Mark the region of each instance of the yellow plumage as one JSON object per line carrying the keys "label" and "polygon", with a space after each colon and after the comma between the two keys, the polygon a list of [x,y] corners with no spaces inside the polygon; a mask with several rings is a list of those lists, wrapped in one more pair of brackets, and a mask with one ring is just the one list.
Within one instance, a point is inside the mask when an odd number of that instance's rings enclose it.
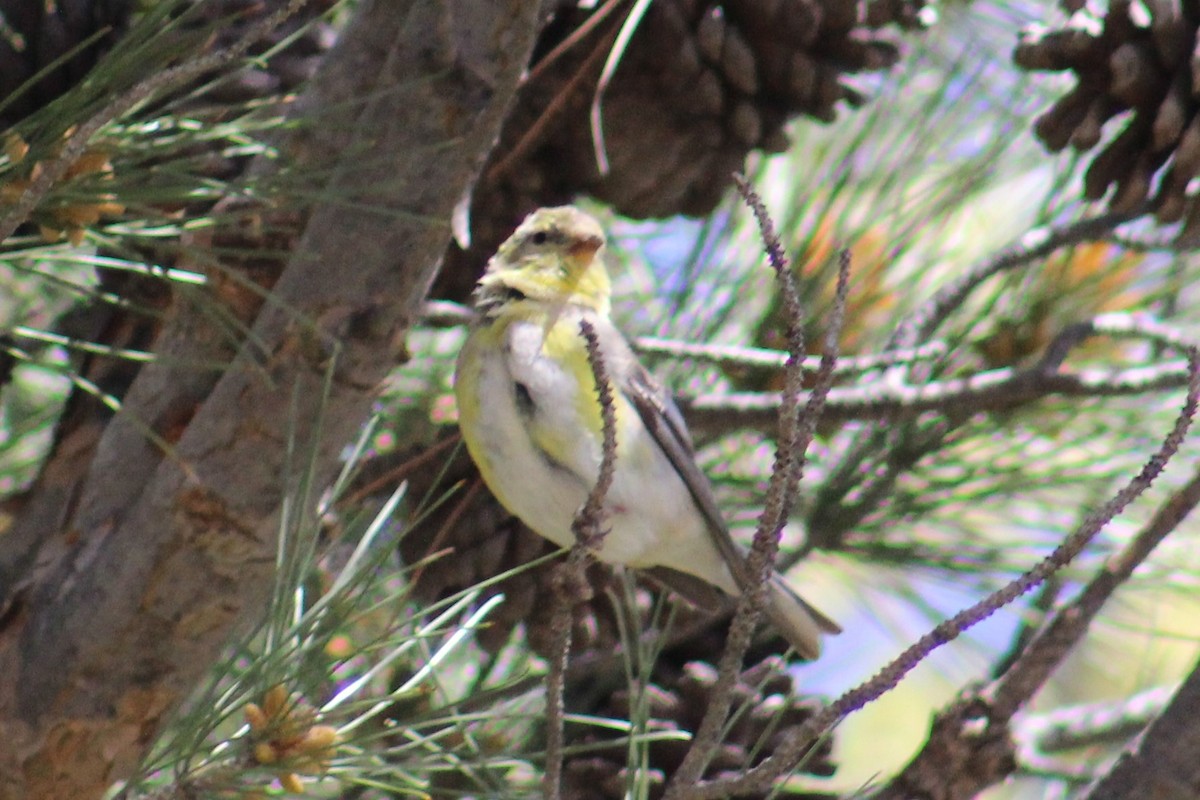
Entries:
{"label": "yellow plumage", "polygon": [[[609,318],[610,283],[599,253],[604,244],[603,231],[594,219],[571,206],[538,210],[528,217],[492,258],[474,296],[479,317],[459,357],[455,385],[463,438],[484,479],[499,501],[537,533],[564,547],[574,544],[571,521],[596,481],[602,457],[603,429],[594,378],[579,323],[587,318],[598,333],[602,358],[613,382],[617,428],[614,482],[606,497],[608,532],[598,556],[606,562],[685,573],[734,596],[747,584],[742,552],[730,537],[706,478],[696,465],[684,423],[672,401],[638,361]],[[820,634],[838,632],[837,626],[796,596],[777,575],[770,586],[768,616],[802,656],[815,659],[820,651]]]}

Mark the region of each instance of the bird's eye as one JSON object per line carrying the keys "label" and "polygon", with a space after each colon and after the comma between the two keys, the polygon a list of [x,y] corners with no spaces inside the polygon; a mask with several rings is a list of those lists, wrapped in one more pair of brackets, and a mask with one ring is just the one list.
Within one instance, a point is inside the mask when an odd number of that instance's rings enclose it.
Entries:
{"label": "bird's eye", "polygon": [[543,231],[539,231],[531,235],[530,240],[534,245],[544,245],[548,240],[548,234]]}

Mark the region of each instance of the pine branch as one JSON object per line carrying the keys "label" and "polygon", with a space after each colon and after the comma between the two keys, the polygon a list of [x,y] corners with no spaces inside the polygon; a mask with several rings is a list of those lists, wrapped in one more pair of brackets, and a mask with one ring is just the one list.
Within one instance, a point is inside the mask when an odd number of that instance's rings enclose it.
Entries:
{"label": "pine branch", "polygon": [[561,796],[564,738],[564,715],[563,696],[571,642],[572,619],[575,606],[590,599],[591,591],[586,578],[586,567],[603,545],[607,513],[604,505],[615,475],[617,450],[616,419],[613,390],[601,352],[599,338],[591,321],[581,320],[580,327],[597,392],[602,422],[602,457],[596,482],[571,523],[576,542],[564,563],[559,566],[557,580],[559,590],[558,605],[552,620],[553,652],[546,680],[547,738],[544,795],[548,800],[557,800]]}
{"label": "pine branch", "polygon": [[785,301],[789,358],[785,372],[785,387],[778,415],[778,439],[775,460],[746,568],[750,586],[743,588],[718,667],[718,676],[705,713],[683,762],[673,776],[666,795],[669,800],[693,797],[700,779],[720,741],[720,734],[732,704],[732,691],[756,625],[767,601],[767,590],[773,575],[781,536],[803,474],[806,452],[812,441],[832,381],[837,355],[837,343],[844,317],[850,265],[848,253],[842,256],[834,305],[815,388],[800,413],[799,399],[802,385],[803,311],[788,260],[763,202],[742,176],[735,175],[736,185],[758,221],[765,251]]}
{"label": "pine branch", "polygon": [[[878,797],[908,797],[967,798],[1013,768],[1012,746],[1008,743],[1007,723],[1037,687],[1041,686],[1072,644],[1087,630],[1087,625],[1118,583],[1143,559],[1158,541],[1175,527],[1194,501],[1170,502],[1159,523],[1150,525],[1131,545],[1119,571],[1101,573],[1073,605],[1056,616],[991,691],[959,701],[939,717],[922,752]],[[1033,588],[1074,560],[1111,519],[1147,490],[1179,448],[1200,404],[1200,352],[1188,350],[1191,375],[1185,404],[1158,451],[1146,463],[1142,470],[1044,559],[1018,579],[935,627],[869,680],[839,697],[792,736],[761,764],[736,778],[702,784],[688,797],[698,800],[765,791],[776,778],[796,765],[819,735],[849,714],[891,690],[929,654]]]}
{"label": "pine branch", "polygon": [[[297,169],[329,179],[302,239],[255,323],[254,338],[198,406],[187,407],[174,449],[199,481],[158,460],[141,435],[111,424],[97,450],[122,469],[94,468],[64,520],[44,520],[0,541],[0,567],[20,561],[40,566],[5,584],[8,629],[0,647],[0,733],[23,746],[0,752],[0,786],[18,786],[21,797],[98,796],[134,762],[150,736],[203,675],[239,622],[259,618],[269,598],[287,462],[296,452],[311,454],[310,486],[324,486],[341,470],[340,453],[371,412],[375,388],[386,374],[448,240],[451,212],[476,176],[533,45],[538,6],[532,2],[499,11],[487,2],[449,10],[439,4],[361,5],[298,106],[321,123],[296,127],[282,150],[300,162]],[[125,412],[145,420],[143,404],[161,402],[146,367],[125,399]],[[79,753],[66,776],[58,768],[55,731],[74,730]],[[471,12],[471,36],[442,24]],[[373,164],[386,159],[395,178],[382,188]],[[32,542],[40,549],[31,561],[15,550]],[[63,540],[76,535],[89,544],[81,551]],[[78,676],[105,674],[103,686]],[[131,102],[122,99],[108,109],[110,116]]]}

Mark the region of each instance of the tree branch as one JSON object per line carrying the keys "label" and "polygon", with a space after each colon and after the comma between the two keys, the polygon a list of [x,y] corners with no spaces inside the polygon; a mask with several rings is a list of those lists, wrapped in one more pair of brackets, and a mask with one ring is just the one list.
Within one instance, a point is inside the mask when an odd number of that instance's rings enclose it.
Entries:
{"label": "tree branch", "polygon": [[[447,242],[452,211],[479,170],[532,48],[539,3],[532,1],[500,5],[475,1],[363,3],[297,106],[312,117],[280,147],[302,173],[329,179],[311,195],[329,199],[310,214],[304,235],[236,360],[183,427],[170,460],[118,425],[106,431],[72,517],[38,532],[37,569],[24,577],[19,592],[8,586],[0,649],[0,798],[95,797],[132,769],[166,716],[179,704],[235,632],[256,622],[269,596],[280,507],[288,491],[289,451],[309,454],[311,484],[321,486],[340,469],[339,454],[370,412],[375,386],[390,369]],[[159,419],[144,415],[149,377],[142,374],[126,399],[125,414],[157,425]],[[389,179],[381,181],[377,165],[389,164]],[[114,508],[110,496],[129,499]]]}
{"label": "tree branch", "polygon": [[[1031,700],[1084,635],[1106,601],[1167,535],[1174,531],[1200,500],[1200,471],[1196,472],[1186,485],[1172,495],[1137,536],[1100,571],[1074,600],[1058,610],[1000,678],[939,714],[925,747],[876,799],[907,798],[915,794],[933,798],[968,798],[1010,774],[1017,766],[1010,728],[1013,716]],[[1182,429],[1178,424],[1164,447],[1131,483],[1068,539],[1067,545],[1081,542],[1080,534],[1100,526],[1114,515],[1135,490],[1144,490],[1182,439]],[[1192,352],[1193,377],[1181,422],[1194,417],[1200,385],[1200,362]]]}
{"label": "tree branch", "polygon": [[[1108,595],[1179,521],[1194,504],[1192,492],[1200,499],[1200,472],[1193,488],[1176,495],[1144,530],[1081,595],[1078,601],[1059,613],[989,692],[967,696],[939,715],[924,749],[876,798],[924,797],[939,800],[969,797],[1015,768],[1007,723],[1035,688],[1040,687],[1064,654],[1062,643],[1076,641]],[[777,777],[798,763],[819,735],[837,722],[893,688],[928,655],[1033,588],[1071,562],[1111,520],[1149,487],[1179,448],[1200,404],[1200,354],[1193,348],[1187,354],[1191,371],[1187,397],[1174,425],[1142,470],[1076,529],[1053,552],[1018,579],[935,627],[869,680],[842,695],[784,741],[773,754],[756,767],[734,779],[702,783],[690,797],[699,800],[765,791]]]}
{"label": "tree branch", "polygon": [[[1068,351],[1089,337],[1104,335],[1122,338],[1139,338],[1176,348],[1187,345],[1183,334],[1149,318],[1112,314],[1067,328],[1050,344],[1042,361],[1027,369],[1003,368],[979,373],[970,377],[928,382],[920,385],[902,384],[890,379],[858,387],[837,387],[830,391],[824,418],[829,421],[872,419],[886,420],[931,411],[960,417],[986,411],[1003,410],[1052,396],[1067,397],[1100,397],[1129,396],[1180,388],[1188,382],[1188,366],[1184,359],[1122,369],[1097,368],[1066,372],[1059,369]],[[768,430],[780,404],[779,393],[730,393],[698,396],[683,403],[690,424],[698,434],[713,435],[741,429]]]}
{"label": "tree branch", "polygon": [[774,572],[782,528],[787,521],[805,465],[807,448],[811,443],[832,383],[848,290],[850,261],[848,252],[842,252],[832,315],[823,345],[822,365],[802,414],[797,414],[803,379],[803,310],[788,261],[764,204],[741,175],[734,176],[737,187],[755,214],[769,262],[775,272],[786,313],[789,356],[785,371],[785,386],[778,414],[778,430],[775,460],[746,568],[750,578],[749,587],[742,590],[718,668],[718,677],[710,695],[709,705],[682,764],[673,776],[666,795],[668,800],[693,797],[700,779],[717,746],[732,703],[733,688],[756,624],[767,602],[767,588]]}
{"label": "tree branch", "polygon": [[1108,773],[1082,794],[1083,800],[1131,800],[1135,798],[1154,798],[1158,800],[1191,800],[1200,794],[1200,760],[1195,756],[1200,750],[1200,664],[1196,665],[1156,720],[1149,726],[1131,749],[1119,757]]}
{"label": "tree branch", "polygon": [[571,523],[576,541],[566,561],[560,565],[556,580],[558,588],[557,606],[552,620],[553,652],[546,680],[547,738],[544,795],[548,800],[561,798],[564,741],[564,691],[571,640],[573,613],[577,605],[590,599],[591,590],[586,577],[586,566],[603,544],[607,514],[604,504],[614,478],[617,452],[616,415],[612,385],[601,353],[599,339],[592,323],[585,319],[580,322],[580,332],[585,340],[588,358],[596,388],[601,415],[603,436],[601,461],[596,482]]}

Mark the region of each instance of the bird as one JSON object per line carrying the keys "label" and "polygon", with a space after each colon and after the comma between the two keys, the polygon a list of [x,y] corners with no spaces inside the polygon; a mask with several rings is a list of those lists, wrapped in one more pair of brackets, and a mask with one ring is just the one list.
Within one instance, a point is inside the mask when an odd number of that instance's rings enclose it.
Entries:
{"label": "bird", "polygon": [[[540,208],[526,217],[490,260],[472,295],[476,315],[457,361],[454,384],[461,436],[485,483],[499,503],[539,535],[564,548],[576,543],[571,523],[597,481],[603,457],[604,432],[600,402],[581,322],[590,321],[613,390],[616,446],[613,480],[604,500],[606,533],[595,557],[604,562],[648,571],[666,585],[705,606],[737,596],[751,584],[745,551],[732,538],[707,478],[696,462],[694,448],[682,416],[669,394],[640,362],[611,319],[611,283],[603,258],[607,238],[597,219],[573,206]],[[769,582],[766,616],[803,659],[819,657],[822,635],[840,633],[838,625],[797,595],[777,572]]]}

